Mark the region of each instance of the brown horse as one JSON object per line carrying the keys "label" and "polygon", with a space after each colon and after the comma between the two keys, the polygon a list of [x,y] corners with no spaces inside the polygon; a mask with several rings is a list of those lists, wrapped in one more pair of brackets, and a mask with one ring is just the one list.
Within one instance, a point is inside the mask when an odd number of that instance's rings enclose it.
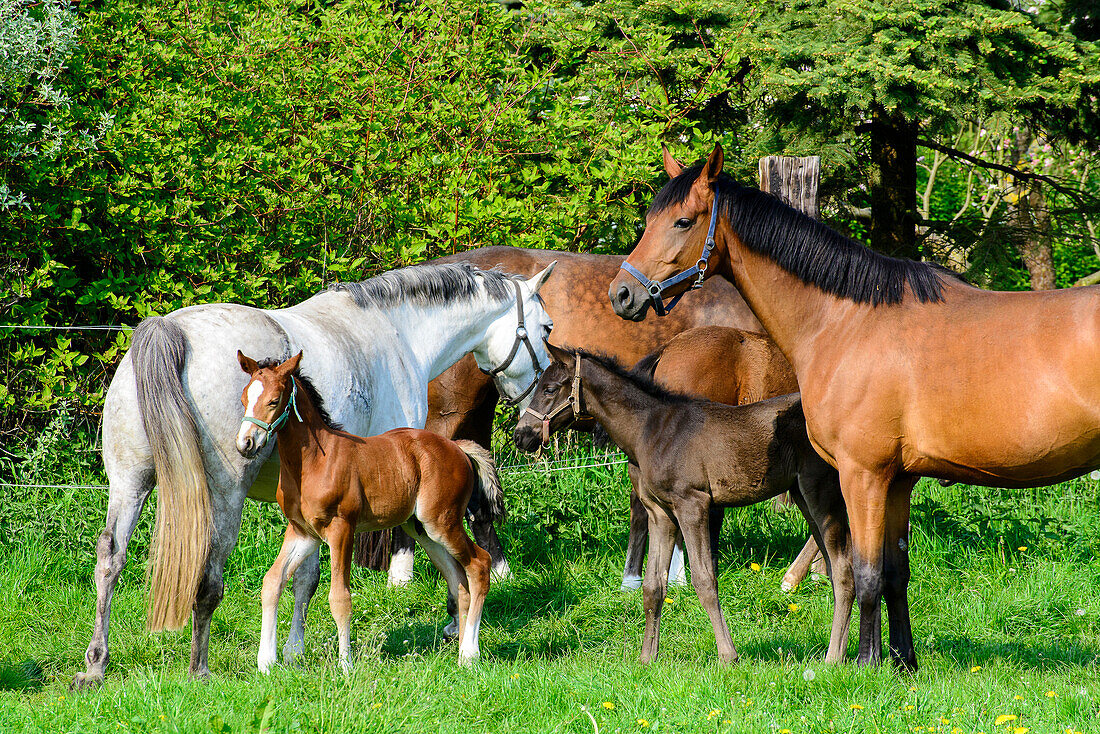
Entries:
{"label": "brown horse", "polygon": [[810,439],[820,454],[838,469],[852,527],[856,589],[861,611],[859,662],[881,661],[880,600],[885,597],[889,616],[891,656],[901,665],[916,668],[907,596],[910,496],[918,476],[994,486],[1035,487],[1063,481],[1100,466],[1100,342],[1095,338],[1100,322],[1100,287],[1041,292],[989,292],[972,287],[933,265],[882,256],[723,173],[723,150],[717,145],[704,163],[685,169],[665,151],[664,166],[672,180],[657,194],[648,213],[646,230],[628,261],[648,284],[625,272],[611,280],[609,295],[617,312],[626,319],[644,319],[653,293],[678,270],[691,274],[670,288],[674,294],[717,273],[735,284],[792,365],[800,386]]}
{"label": "brown horse", "polygon": [[[637,363],[630,372],[648,378],[669,391],[730,405],[739,405],[797,392],[798,386],[789,364],[773,342],[765,335],[719,326],[705,326],[682,332]],[[648,535],[648,515],[636,489],[636,465],[630,464],[628,468],[632,484],[630,511],[630,529],[622,586],[623,590],[637,589],[642,583],[642,567]],[[670,582],[686,583],[678,550],[683,538],[678,538],[669,573]],[[711,546],[715,548],[725,510],[718,507],[710,519]],[[812,537],[807,543],[814,553],[818,549]]]}
{"label": "brown horse", "polygon": [[[692,327],[715,324],[761,333],[763,329],[733,285],[719,280],[707,285],[670,315],[658,322],[630,323],[617,317],[605,297],[605,285],[621,267],[624,257],[504,247],[487,247],[458,253],[432,262],[469,262],[482,269],[498,267],[506,272],[532,275],[556,260],[558,266],[538,292],[553,323],[556,342],[600,351],[631,365],[681,332]],[[429,384],[429,410],[426,428],[445,437],[471,439],[487,448],[491,446],[492,425],[498,394],[490,378],[480,371],[471,357],[460,361]],[[390,583],[405,584],[412,578],[412,541],[397,529],[393,539],[393,563],[388,566]],[[492,525],[475,517],[470,526],[479,545],[487,549],[493,558],[493,575],[507,576],[510,571]],[[363,535],[357,557],[364,561],[369,554]]]}
{"label": "brown horse", "polygon": [[571,352],[547,345],[554,362],[546,370],[514,433],[517,447],[535,451],[548,431],[559,430],[583,413],[594,417],[636,466],[637,492],[648,512],[651,543],[644,583],[645,634],[640,661],[648,663],[657,656],[660,618],[677,524],[686,540],[695,589],[712,622],[721,659],[731,663],[738,658],[719,605],[708,530],[710,510],[715,506],[746,506],[789,491],[809,523],[831,566],[834,592],[834,616],[827,661],[844,659],[853,594],[848,546],[850,535],[836,471],[818,456],[809,442],[797,393],[741,406],[730,406],[670,393],[638,374],[628,372],[612,360],[582,352]]}
{"label": "brown horse", "polygon": [[276,620],[279,597],[298,566],[326,541],[331,553],[330,609],[337,624],[340,662],[346,671],[350,668],[351,595],[349,586],[353,535],[359,531],[402,526],[422,545],[445,578],[458,604],[459,663],[467,663],[477,658],[480,618],[489,583],[489,554],[472,542],[463,529],[463,517],[472,497],[490,509],[486,514],[495,519],[503,516],[503,499],[491,454],[471,441],[454,442],[421,429],[398,429],[368,438],[357,437],[330,424],[319,396],[307,378],[297,373],[302,352],[280,364],[269,362],[259,363],[237,351],[241,369],[252,377],[240,397],[246,410],[236,442],[238,450],[248,458],[276,432],[281,466],[276,498],[289,521],[281,551],[264,579],[262,594],[262,627],[258,661],[260,670],[267,673],[276,658]]}

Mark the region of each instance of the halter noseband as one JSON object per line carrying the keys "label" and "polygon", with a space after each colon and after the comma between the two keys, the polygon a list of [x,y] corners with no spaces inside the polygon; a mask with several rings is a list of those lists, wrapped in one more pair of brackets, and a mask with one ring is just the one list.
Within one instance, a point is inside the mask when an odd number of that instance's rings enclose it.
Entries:
{"label": "halter noseband", "polygon": [[591,417],[584,413],[581,389],[581,378],[580,374],[581,358],[580,353],[575,353],[575,368],[572,383],[571,391],[566,401],[544,414],[534,410],[530,406],[525,409],[524,414],[530,413],[535,419],[540,421],[542,428],[541,433],[543,446],[548,445],[550,436],[550,424],[552,420],[569,408],[573,410],[573,418],[569,426],[581,419]]}
{"label": "halter noseband", "polygon": [[280,430],[289,420],[290,411],[293,410],[300,423],[302,419],[296,405],[296,395],[297,391],[296,380],[291,375],[292,387],[290,397],[281,415],[272,422],[268,423],[256,418],[249,416],[243,416],[243,422],[250,422],[273,434]]}
{"label": "halter noseband", "polygon": [[[660,317],[668,314],[686,292],[702,287],[709,258],[715,244],[714,236],[718,211],[718,197],[716,189],[714,196],[708,232],[702,252],[695,265],[662,281],[651,280],[628,262],[624,261],[620,267],[640,282],[646,290],[653,303],[656,314]],[[675,296],[665,305],[662,300],[663,293],[678,284],[692,277],[696,277],[695,282],[686,290]]]}
{"label": "halter noseband", "polygon": [[[521,401],[534,390],[543,372],[525,325],[522,292],[518,281],[512,280],[516,291],[517,325],[514,341],[510,352],[501,364],[489,370],[482,369],[482,372],[490,376],[496,385],[505,403],[510,406],[515,405]],[[534,379],[523,392],[514,398],[508,397],[497,381],[498,376],[511,364],[519,350],[521,343],[526,347],[530,355],[535,374]]]}

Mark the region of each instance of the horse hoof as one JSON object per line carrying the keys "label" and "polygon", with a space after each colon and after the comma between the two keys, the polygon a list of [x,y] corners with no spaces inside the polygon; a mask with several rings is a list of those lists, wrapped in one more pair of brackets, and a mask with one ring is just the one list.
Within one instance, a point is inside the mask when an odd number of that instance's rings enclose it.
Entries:
{"label": "horse hoof", "polygon": [[786,580],[783,580],[780,585],[781,591],[788,593],[792,591],[797,588],[797,584],[793,583]]}
{"label": "horse hoof", "polygon": [[458,663],[461,666],[468,667],[473,665],[479,659],[479,652],[475,651],[474,652],[465,654],[459,652]]}
{"label": "horse hoof", "polygon": [[446,639],[453,639],[458,636],[459,632],[458,622],[452,618],[452,621],[447,624],[442,630],[442,636]]}
{"label": "horse hoof", "polygon": [[492,582],[496,582],[512,580],[514,576],[507,561],[502,561],[501,563],[493,566],[490,573],[490,579]]}
{"label": "horse hoof", "polygon": [[104,680],[103,673],[98,673],[78,672],[73,677],[70,686],[70,691],[81,691],[95,689],[103,685]]}
{"label": "horse hoof", "polygon": [[622,582],[621,588],[620,590],[624,592],[630,592],[639,589],[643,582],[642,577],[634,576],[624,576]]}
{"label": "horse hoof", "polygon": [[737,664],[739,661],[739,655],[735,651],[731,654],[727,655],[719,655],[720,661],[724,666],[731,666]]}

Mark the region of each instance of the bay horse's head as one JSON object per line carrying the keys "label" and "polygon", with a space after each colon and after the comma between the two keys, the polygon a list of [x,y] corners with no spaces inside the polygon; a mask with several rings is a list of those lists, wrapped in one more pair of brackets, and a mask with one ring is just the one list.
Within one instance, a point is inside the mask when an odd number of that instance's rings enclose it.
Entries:
{"label": "bay horse's head", "polygon": [[293,376],[301,361],[302,351],[277,366],[266,361],[262,364],[238,351],[237,356],[241,369],[251,377],[240,398],[246,410],[236,440],[236,447],[240,454],[247,458],[254,458],[266,445],[273,436],[289,419],[292,412],[297,412],[296,399],[297,388]]}
{"label": "bay horse's head", "polygon": [[580,400],[579,365],[578,358],[575,354],[551,344],[546,343],[551,361],[539,380],[529,405],[521,415],[513,435],[515,445],[523,451],[532,452],[548,442],[550,435],[571,425],[576,419]]}
{"label": "bay horse's head", "polygon": [[651,304],[659,316],[663,316],[686,291],[701,286],[704,279],[714,273],[715,257],[714,238],[717,221],[717,202],[715,184],[723,169],[723,150],[717,143],[704,164],[687,168],[675,160],[666,148],[662,147],[664,167],[671,179],[655,197],[646,216],[646,228],[640,240],[610,285],[609,296],[614,310],[622,318],[639,321],[644,319]]}

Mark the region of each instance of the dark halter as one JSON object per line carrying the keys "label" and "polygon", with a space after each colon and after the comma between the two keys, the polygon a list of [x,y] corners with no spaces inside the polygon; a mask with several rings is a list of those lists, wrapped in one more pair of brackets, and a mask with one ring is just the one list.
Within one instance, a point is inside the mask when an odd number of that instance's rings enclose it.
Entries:
{"label": "dark halter", "polygon": [[[482,369],[482,372],[490,376],[493,380],[505,403],[510,406],[515,405],[521,401],[534,390],[543,372],[525,326],[522,292],[518,281],[512,280],[516,292],[517,326],[515,339],[510,352],[501,364],[489,370]],[[534,379],[526,389],[519,395],[513,398],[508,396],[497,381],[498,376],[511,364],[519,350],[521,344],[527,347],[535,372]]]}
{"label": "dark halter", "polygon": [[[658,316],[663,316],[670,312],[686,292],[702,287],[709,258],[713,249],[718,210],[718,194],[715,190],[709,227],[703,250],[695,265],[662,281],[651,280],[628,262],[624,261],[620,267],[640,282],[647,291]],[[695,276],[695,282],[685,291],[675,296],[665,305],[662,300],[663,293],[678,284]]]}
{"label": "dark halter", "polygon": [[581,378],[580,374],[581,358],[580,353],[575,353],[575,369],[570,393],[566,401],[544,414],[534,410],[530,407],[525,409],[524,414],[530,413],[535,419],[540,421],[542,427],[541,434],[543,446],[549,445],[550,425],[551,421],[566,410],[572,408],[573,412],[573,419],[569,425],[571,425],[579,420],[592,417],[584,413],[581,389]]}

